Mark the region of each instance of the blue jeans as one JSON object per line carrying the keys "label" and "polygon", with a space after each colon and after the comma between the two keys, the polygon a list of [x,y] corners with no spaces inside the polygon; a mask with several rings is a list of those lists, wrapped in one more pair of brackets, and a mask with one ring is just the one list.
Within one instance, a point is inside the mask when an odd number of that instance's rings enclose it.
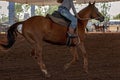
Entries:
{"label": "blue jeans", "polygon": [[59,13],[60,11],[60,14],[72,22],[70,23],[69,27],[70,27],[74,29],[77,27],[77,18],[70,13],[68,9],[62,6],[60,6],[58,10]]}

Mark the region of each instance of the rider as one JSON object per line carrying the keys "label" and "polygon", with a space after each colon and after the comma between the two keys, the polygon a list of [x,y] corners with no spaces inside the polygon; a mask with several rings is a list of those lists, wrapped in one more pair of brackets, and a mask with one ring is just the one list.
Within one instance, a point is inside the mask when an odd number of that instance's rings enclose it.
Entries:
{"label": "rider", "polygon": [[[75,31],[75,30],[77,26],[77,17],[79,20],[79,17],[74,6],[73,1],[74,0],[57,0],[58,3],[62,3],[61,4],[58,9],[58,12],[60,12],[60,14],[66,18],[71,21],[71,25],[70,23],[69,28],[68,32],[67,32],[69,37],[72,38],[78,37],[77,36],[74,31]],[[73,12],[74,12],[75,16],[70,13],[70,9],[72,8]]]}

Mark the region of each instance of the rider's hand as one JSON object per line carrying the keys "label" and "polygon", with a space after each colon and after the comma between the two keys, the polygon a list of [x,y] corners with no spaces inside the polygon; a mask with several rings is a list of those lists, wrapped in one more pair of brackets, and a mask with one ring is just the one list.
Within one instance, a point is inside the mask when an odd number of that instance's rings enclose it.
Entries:
{"label": "rider's hand", "polygon": [[77,13],[76,16],[75,14],[76,18],[80,19],[79,15]]}

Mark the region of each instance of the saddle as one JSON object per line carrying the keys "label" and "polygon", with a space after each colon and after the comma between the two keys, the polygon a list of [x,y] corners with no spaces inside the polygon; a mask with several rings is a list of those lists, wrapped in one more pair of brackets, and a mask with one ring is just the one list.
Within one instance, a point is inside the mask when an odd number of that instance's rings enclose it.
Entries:
{"label": "saddle", "polygon": [[47,14],[48,19],[49,18],[54,22],[60,25],[65,26],[69,26],[71,22],[71,21],[67,19],[63,16],[57,11],[55,11],[50,15],[51,14]]}
{"label": "saddle", "polygon": [[[48,13],[46,17],[50,18],[52,21],[60,25],[64,26],[69,27],[69,26],[71,22],[71,21],[67,19],[63,16],[57,11],[54,11],[51,15],[49,14]],[[66,45],[69,46],[75,46],[75,44],[73,44],[73,42],[72,38],[68,37],[67,36]]]}

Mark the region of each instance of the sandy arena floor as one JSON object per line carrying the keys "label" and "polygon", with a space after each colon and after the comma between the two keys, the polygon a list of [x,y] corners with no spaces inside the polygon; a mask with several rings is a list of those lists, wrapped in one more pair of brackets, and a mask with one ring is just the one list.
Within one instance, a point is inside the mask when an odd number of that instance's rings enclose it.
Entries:
{"label": "sandy arena floor", "polygon": [[[39,67],[32,57],[30,55],[31,48],[29,44],[23,38],[19,36],[15,44],[12,48],[7,51],[0,51],[0,80],[86,80],[86,75],[84,72],[82,67],[83,63],[83,59],[81,53],[79,53],[79,57],[80,57],[79,61],[75,64],[71,66],[68,70],[64,71],[64,65],[72,59],[72,55],[68,52],[67,54],[67,50],[66,46],[61,46],[53,45],[46,43],[44,43],[44,48],[43,52],[44,60],[48,69],[48,70],[52,75],[52,77],[48,79],[44,78],[41,72]],[[86,36],[85,44],[86,48],[89,58],[89,74],[90,80],[120,80],[120,33],[87,33]],[[3,35],[0,35],[0,41],[2,41],[2,43],[5,39]]]}

